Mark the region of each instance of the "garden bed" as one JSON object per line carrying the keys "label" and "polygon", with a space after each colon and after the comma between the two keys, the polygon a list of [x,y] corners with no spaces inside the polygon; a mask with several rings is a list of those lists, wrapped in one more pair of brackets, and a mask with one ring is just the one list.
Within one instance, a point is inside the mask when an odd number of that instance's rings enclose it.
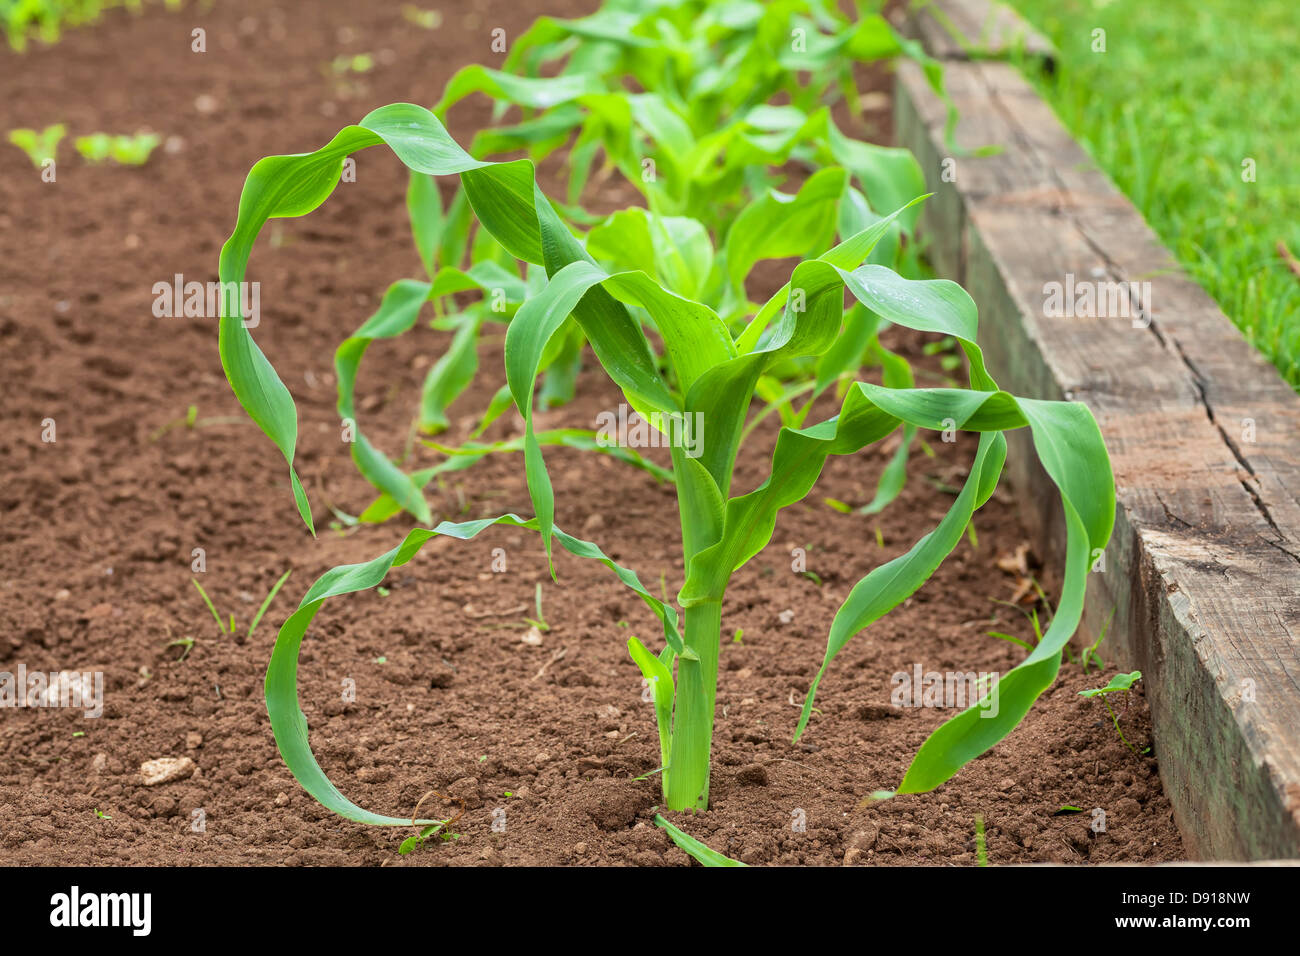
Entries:
{"label": "garden bed", "polygon": [[[141,170],[66,164],[52,185],[25,168],[0,180],[2,398],[17,425],[0,439],[6,469],[0,573],[6,624],[0,659],[34,669],[103,669],[107,694],[103,719],[43,710],[5,711],[0,719],[0,853],[6,863],[528,864],[689,862],[652,823],[659,758],[653,713],[624,642],[658,625],[603,568],[560,557],[553,585],[536,541],[496,528],[472,542],[434,543],[376,592],[332,605],[319,616],[302,653],[303,705],[324,770],[359,804],[402,815],[433,789],[465,803],[455,839],[399,858],[400,833],[333,817],[300,789],[276,753],[261,686],[276,628],[316,574],[388,549],[409,520],[339,534],[321,507],[312,540],[292,513],[275,449],[244,421],[218,363],[213,320],[152,318],[153,284],[176,274],[211,280],[246,170],[269,150],[312,149],[374,106],[391,101],[433,102],[455,66],[488,59],[491,26],[516,36],[536,14],[502,2],[448,15],[484,32],[483,50],[467,49],[457,35],[406,29],[395,11],[322,1],[308,18],[291,8],[230,1],[203,16],[210,52],[190,53],[191,14],[115,15],[6,71],[2,93],[28,127],[61,121],[78,131],[151,125],[175,142]],[[798,746],[789,742],[838,602],[865,571],[907,549],[945,511],[973,456],[973,440],[915,452],[908,489],[879,517],[835,515],[823,499],[865,504],[888,457],[882,454],[833,461],[808,499],[781,516],[771,547],[737,575],[724,615],[744,636],[723,646],[711,811],[673,818],[715,848],[750,863],[976,863],[975,817],[984,819],[991,862],[1158,862],[1186,856],[1162,790],[1141,689],[1121,719],[1127,738],[1154,755],[1137,756],[1122,743],[1102,706],[1077,694],[1107,679],[1070,663],[1012,736],[935,793],[867,804],[871,792],[894,786],[943,710],[890,708],[891,674],[923,670],[1008,671],[1024,653],[987,631],[1032,637],[1023,615],[1000,604],[1020,591],[1024,576],[1001,568],[1029,538],[1016,501],[1002,491],[977,515],[978,546],[964,542],[917,596],[847,647],[824,683],[815,718]],[[264,290],[260,340],[300,402],[299,468],[315,500],[356,512],[372,497],[340,443],[329,349],[374,308],[378,288],[420,265],[403,224],[404,176],[397,161],[374,150],[359,157],[357,177],[311,218],[278,222],[254,266]],[[681,586],[670,490],[605,458],[553,452],[559,524],[596,541],[656,590]],[[368,354],[359,397],[368,432],[382,448],[399,449],[424,370],[446,347],[447,335],[423,329]],[[449,482],[430,502],[448,517],[531,511],[518,461],[498,457]],[[202,583],[218,609],[246,624],[275,580],[291,566],[295,573],[251,640],[222,636],[189,579],[194,547],[207,554]],[[548,422],[588,424],[621,397],[600,375],[582,376],[576,402],[548,415]],[[480,379],[456,407],[469,416],[504,382],[498,341],[486,345]],[[322,69],[336,54],[368,51],[380,65],[345,92]],[[193,774],[155,787],[143,785],[139,765],[156,757],[189,757]],[[918,334],[895,332],[890,343],[936,384],[944,374]],[[537,646],[520,641],[540,581],[549,629]],[[761,481],[769,449],[749,447],[737,465],[738,488]],[[156,432],[191,406],[226,423]],[[790,571],[792,548],[803,547],[820,584]],[[451,128],[486,120],[487,109],[467,101]],[[57,421],[57,443],[39,441],[44,418]],[[1089,829],[1091,808],[1106,810],[1106,832]],[[494,548],[506,550],[508,573],[492,574]],[[505,807],[506,833],[492,832],[493,811]],[[356,702],[341,703],[343,680],[355,680]],[[887,108],[884,75],[870,105]],[[1053,594],[1051,555],[1042,584]]]}

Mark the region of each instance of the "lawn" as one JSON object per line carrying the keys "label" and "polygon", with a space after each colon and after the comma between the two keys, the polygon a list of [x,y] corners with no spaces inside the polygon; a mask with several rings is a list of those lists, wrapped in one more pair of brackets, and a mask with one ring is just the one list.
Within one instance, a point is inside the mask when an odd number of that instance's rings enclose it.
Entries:
{"label": "lawn", "polygon": [[1300,31],[1296,5],[1288,0],[1262,0],[1249,6],[1230,0],[1169,0],[1143,4],[1072,0],[1015,0],[1014,5],[1059,47],[1057,76],[1036,80],[1064,123],[1141,211],[1158,234],[1249,339],[1274,362],[1290,384],[1300,390],[1300,264],[1291,257],[1300,255],[1300,175],[1294,167],[1295,134],[1300,122],[1300,85],[1296,85],[1296,46]]}

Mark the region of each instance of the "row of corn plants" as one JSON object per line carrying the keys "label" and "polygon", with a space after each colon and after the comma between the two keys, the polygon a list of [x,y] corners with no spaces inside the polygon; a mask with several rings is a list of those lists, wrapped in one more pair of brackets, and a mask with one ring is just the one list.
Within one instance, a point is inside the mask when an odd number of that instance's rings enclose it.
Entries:
{"label": "row of corn plants", "polygon": [[[852,24],[834,6],[813,0],[680,2],[645,5],[615,2],[576,22],[543,18],[516,41],[501,71],[473,64],[454,75],[433,112],[443,121],[454,104],[475,93],[491,97],[498,117],[513,106],[523,119],[478,132],[468,152],[480,159],[523,150],[536,163],[567,147],[568,201],[553,205],[573,228],[590,227],[587,251],[607,268],[653,260],[657,279],[674,292],[706,301],[735,329],[756,308],[746,295],[745,278],[760,258],[811,255],[911,199],[923,189],[923,175],[910,152],[862,143],[843,134],[830,116],[827,89],[856,102],[852,64],[907,54],[936,67],[875,12]],[[436,310],[433,326],[452,332],[451,345],[426,376],[411,436],[437,434],[447,427],[446,407],[468,388],[477,371],[480,333],[489,322],[508,322],[525,297],[536,292],[536,270],[519,271],[514,258],[485,230],[474,231],[469,203],[461,189],[446,206],[430,177],[413,171],[407,197],[412,232],[428,277],[390,285],[378,309],[336,352],[339,414],[355,423],[355,393],[361,358],[374,339],[398,337],[413,328],[426,301]],[[359,519],[378,522],[404,509],[422,522],[433,520],[422,490],[436,475],[465,468],[495,451],[519,451],[519,442],[484,443],[476,440],[511,403],[503,388],[483,413],[468,443],[456,449],[421,439],[448,457],[441,464],[406,474],[398,461],[382,453],[357,426],[352,456],[359,470],[383,495]],[[908,364],[879,345],[880,316],[853,315],[855,355],[838,351],[825,362],[804,355],[779,362],[765,373],[755,393],[787,425],[803,420],[816,397],[842,377],[865,361],[882,365],[891,382],[911,381]],[[540,401],[552,408],[571,398],[585,343],[580,327],[569,322],[546,356]],[[641,193],[646,205],[607,218],[590,215],[580,203],[599,157]],[[872,259],[915,275],[914,247],[899,240],[916,220],[911,210],[894,223]],[[909,429],[874,499],[863,510],[878,511],[902,488],[911,434]],[[539,435],[539,442],[599,450],[592,431],[564,428]],[[778,191],[790,162],[817,171],[795,196]],[[457,309],[454,295],[477,290],[483,299]],[[619,450],[618,457],[664,476],[640,457]],[[766,103],[774,95],[789,101],[778,107]]]}
{"label": "row of corn plants", "polygon": [[[997,387],[977,343],[976,303],[954,282],[908,279],[872,256],[920,198],[911,196],[886,215],[846,215],[843,203],[798,210],[809,189],[845,195],[849,163],[817,169],[794,198],[775,200],[739,234],[747,252],[724,249],[727,276],[743,281],[752,261],[775,255],[802,255],[781,291],[735,316],[719,308],[696,270],[684,284],[656,263],[654,237],[673,217],[656,211],[615,213],[580,236],[539,186],[532,159],[493,162],[475,157],[453,140],[435,112],[409,103],[378,108],[313,153],[265,157],[252,168],[245,184],[235,229],[220,253],[223,289],[219,353],[237,399],[284,455],[299,515],[311,527],[311,504],[294,468],[297,420],[293,398],[241,320],[233,283],[242,283],[256,238],[269,218],[304,216],[325,202],[339,181],[345,158],[372,147],[385,147],[418,176],[457,177],[468,213],[506,255],[527,266],[504,342],[508,402],[524,420],[523,464],[534,513],[417,527],[392,549],[368,562],[334,568],[317,579],[278,634],[266,677],[267,707],[280,752],[297,779],[320,803],[349,819],[400,826],[412,821],[369,811],[348,800],[325,775],[312,754],[296,688],[298,652],[309,626],[327,599],[379,586],[391,569],[409,562],[435,536],[470,539],[499,524],[536,532],[550,558],[556,548],[602,563],[641,598],[662,626],[662,648],[629,639],[628,651],[652,687],[659,734],[664,805],[673,810],[707,807],[723,601],[731,577],[770,542],[779,511],[808,495],[830,455],[851,455],[901,429],[960,429],[980,435],[968,476],[943,519],[901,556],[875,568],[855,585],[838,610],[793,736],[806,732],[821,677],[848,641],[919,589],[962,538],[974,514],[994,492],[1007,454],[1005,431],[1028,427],[1039,460],[1058,488],[1068,536],[1060,603],[1048,629],[1029,656],[990,690],[998,706],[986,699],[942,724],[920,747],[896,791],[930,791],[1006,736],[1055,678],[1066,643],[1079,622],[1091,560],[1110,538],[1114,512],[1114,483],[1099,429],[1084,405],[1014,397]],[[594,543],[555,527],[555,493],[534,419],[541,373],[575,329],[631,407],[669,432],[708,424],[698,457],[685,453],[686,441],[672,441],[672,463],[682,540],[684,584],[674,603],[656,597]],[[966,387],[926,388],[855,381],[841,393],[839,413],[822,421],[782,425],[765,480],[748,491],[732,488],[733,469],[747,439],[746,418],[763,378],[786,361],[835,364],[846,351],[843,370],[856,375],[855,313],[959,342],[969,370]],[[787,239],[803,233],[819,250],[794,252]],[[832,129],[817,126],[821,150],[831,151]],[[636,247],[642,227],[650,244]]]}

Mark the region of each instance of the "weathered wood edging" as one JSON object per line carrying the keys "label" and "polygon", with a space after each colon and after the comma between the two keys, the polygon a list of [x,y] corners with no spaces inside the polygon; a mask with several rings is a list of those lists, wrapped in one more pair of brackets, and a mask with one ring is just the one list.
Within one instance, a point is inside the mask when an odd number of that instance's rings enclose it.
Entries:
{"label": "weathered wood edging", "polygon": [[[980,306],[981,341],[999,383],[1019,395],[1084,401],[1100,422],[1115,470],[1118,496],[1116,531],[1089,594],[1082,632],[1094,638],[1110,618],[1103,653],[1144,673],[1163,782],[1191,856],[1202,859],[1300,858],[1300,399],[1174,260],[1136,210],[1089,158],[1013,64],[994,60],[990,45],[939,43],[915,16],[912,30],[944,64],[946,85],[960,114],[953,151],[943,139],[946,110],[913,63],[899,67],[895,100],[896,141],[914,151],[935,194],[924,206],[922,225],[937,272],[964,284]],[[1064,536],[1056,497],[1020,434],[1015,437],[1007,470],[1041,554],[1056,555]],[[990,23],[988,0],[942,0],[951,24]],[[1002,147],[996,155],[974,157],[961,152],[987,145]],[[1029,39],[1020,48],[1050,51],[1046,41]]]}

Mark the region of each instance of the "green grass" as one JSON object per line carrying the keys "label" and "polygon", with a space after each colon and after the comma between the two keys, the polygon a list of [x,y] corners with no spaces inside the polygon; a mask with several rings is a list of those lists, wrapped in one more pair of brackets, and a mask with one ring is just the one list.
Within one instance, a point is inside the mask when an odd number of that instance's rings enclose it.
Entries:
{"label": "green grass", "polygon": [[[1059,47],[1057,78],[1037,81],[1062,120],[1134,203],[1179,260],[1218,302],[1226,314],[1276,366],[1291,385],[1300,390],[1300,277],[1289,270],[1278,249],[1279,241],[1300,257],[1300,171],[1295,164],[1295,137],[1300,125],[1300,84],[1296,83],[1296,51],[1300,36],[1294,0],[1162,0],[1158,3],[1118,3],[1099,0],[1011,0],[1015,6]],[[1105,29],[1106,52],[1093,52],[1093,29]],[[1256,182],[1243,182],[1243,160],[1254,160]]]}

